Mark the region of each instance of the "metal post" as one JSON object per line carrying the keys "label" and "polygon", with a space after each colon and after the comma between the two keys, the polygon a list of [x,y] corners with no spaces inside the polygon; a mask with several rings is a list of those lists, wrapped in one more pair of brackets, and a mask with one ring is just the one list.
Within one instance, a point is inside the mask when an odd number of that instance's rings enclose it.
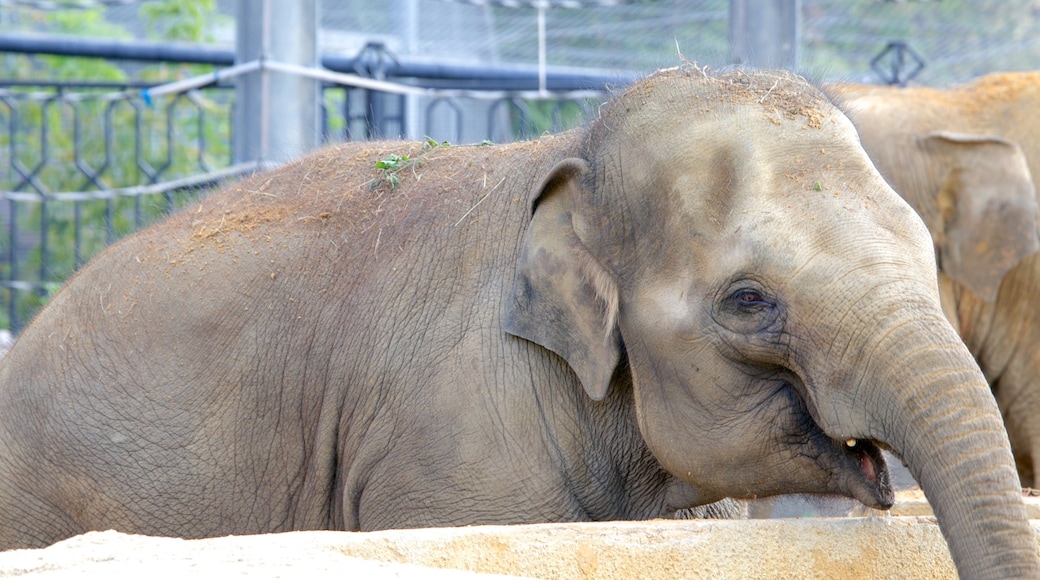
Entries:
{"label": "metal post", "polygon": [[[284,162],[320,145],[319,108],[320,88],[317,80],[262,69],[239,77],[236,82],[236,103],[233,132],[233,156],[236,163],[254,160]],[[315,66],[318,60],[317,39],[319,0],[237,0],[236,16],[237,22],[236,65],[259,59],[303,66]]]}
{"label": "metal post", "polygon": [[730,0],[730,34],[731,58],[733,63],[758,68],[782,68],[792,70],[797,69],[798,65],[800,38],[800,18],[801,0]]}

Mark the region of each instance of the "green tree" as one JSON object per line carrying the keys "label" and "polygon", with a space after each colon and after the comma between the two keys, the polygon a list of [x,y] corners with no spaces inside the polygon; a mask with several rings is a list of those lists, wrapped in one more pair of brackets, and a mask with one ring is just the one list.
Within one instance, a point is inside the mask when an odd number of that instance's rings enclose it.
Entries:
{"label": "green tree", "polygon": [[[77,88],[66,94],[49,93],[51,97],[36,97],[46,85],[13,87],[0,102],[0,122],[10,130],[0,136],[0,148],[7,156],[0,178],[0,190],[52,193],[128,187],[189,176],[229,164],[231,96],[228,91],[199,91],[147,101],[129,91],[123,98],[109,98],[119,87]],[[37,283],[38,292],[7,291],[1,298],[0,328],[24,322],[71,273],[113,241],[193,199],[193,192],[176,192],[171,194],[82,201],[19,202],[7,204],[19,247],[14,261],[4,260],[0,277]],[[131,69],[139,80],[157,84],[203,73],[211,67],[199,65],[159,65],[123,68],[103,59],[21,55],[0,59],[0,76],[22,80],[128,83]],[[211,37],[210,25],[215,21],[214,0],[163,0],[143,3],[139,11],[161,40],[202,41]],[[128,31],[105,20],[105,7],[40,12],[21,7],[10,21],[16,25],[27,20],[55,33],[112,38],[129,38]],[[0,237],[0,255],[9,256],[12,236]],[[44,231],[34,239],[23,233]]]}

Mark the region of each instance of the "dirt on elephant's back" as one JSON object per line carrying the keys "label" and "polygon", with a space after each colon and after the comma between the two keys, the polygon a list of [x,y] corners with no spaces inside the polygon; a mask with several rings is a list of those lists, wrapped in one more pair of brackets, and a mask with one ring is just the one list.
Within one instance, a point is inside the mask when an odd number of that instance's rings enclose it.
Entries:
{"label": "dirt on elephant's back", "polygon": [[[693,100],[685,103],[685,109],[696,112],[709,112],[719,103],[743,104],[750,101],[758,104],[773,118],[780,116],[791,121],[803,117],[807,118],[806,127],[821,129],[826,115],[826,100],[800,76],[786,71],[755,71],[737,70],[717,75],[708,74],[707,70],[687,61],[681,66],[660,71],[638,83],[622,94],[607,112],[606,116],[619,119],[628,114],[633,102],[647,102],[652,100],[651,95],[659,88],[672,93],[659,100],[665,102],[677,99],[681,101]],[[686,77],[697,87],[690,90],[667,80],[676,77]]]}
{"label": "dirt on elephant's back", "polygon": [[424,222],[449,221],[456,225],[477,217],[473,210],[479,202],[482,210],[492,205],[487,199],[493,194],[506,195],[523,179],[534,179],[529,169],[546,163],[546,158],[574,140],[566,134],[505,145],[479,145],[457,146],[427,142],[383,142],[349,143],[327,147],[269,172],[260,173],[204,199],[159,227],[191,235],[171,236],[183,240],[186,254],[216,244],[218,251],[225,251],[238,240],[275,241],[290,236],[319,236],[330,231],[362,242],[369,236],[385,235],[396,229],[423,227]]}
{"label": "dirt on elephant's back", "polygon": [[1013,103],[1027,93],[1040,90],[1040,73],[1032,72],[990,74],[979,78],[970,83],[948,89],[939,89],[927,87],[915,87],[903,89],[894,89],[890,87],[875,87],[886,96],[905,95],[911,102],[920,101],[962,112],[972,118],[986,115],[995,111],[1008,104]]}
{"label": "dirt on elephant's back", "polygon": [[190,216],[194,239],[210,237],[215,233],[241,232],[248,233],[261,228],[269,231],[290,226],[307,226],[309,222],[320,223],[347,208],[362,213],[370,210],[363,201],[378,202],[385,193],[379,180],[386,175],[375,164],[394,157],[412,159],[420,147],[415,143],[375,144],[349,143],[325,148],[271,171],[258,174],[200,202],[194,216]]}

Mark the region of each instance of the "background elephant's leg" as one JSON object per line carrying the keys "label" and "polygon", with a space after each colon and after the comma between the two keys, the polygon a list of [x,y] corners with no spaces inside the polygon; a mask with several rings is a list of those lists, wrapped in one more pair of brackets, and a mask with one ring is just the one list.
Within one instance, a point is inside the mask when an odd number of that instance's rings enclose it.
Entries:
{"label": "background elephant's leg", "polygon": [[[1040,401],[1031,407],[1036,410],[1022,425],[1008,417],[1007,424],[1017,468],[1023,488],[1040,488],[1040,482],[1037,477],[1037,467],[1040,463],[1040,412]],[[1018,410],[1020,411],[1029,405],[1021,405]],[[1039,398],[1040,393],[1036,393]]]}
{"label": "background elephant's leg", "polygon": [[997,385],[996,392],[997,398],[1004,416],[1018,472],[1024,488],[1036,488],[1040,486],[1037,476],[1037,468],[1040,464],[1040,384],[1028,382],[1024,388],[1020,388],[1017,393],[1011,394],[1001,392],[1001,384]]}

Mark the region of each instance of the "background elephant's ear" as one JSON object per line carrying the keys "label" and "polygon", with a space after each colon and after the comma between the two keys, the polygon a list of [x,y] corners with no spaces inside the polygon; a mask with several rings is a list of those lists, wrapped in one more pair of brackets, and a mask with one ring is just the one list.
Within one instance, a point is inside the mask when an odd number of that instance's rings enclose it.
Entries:
{"label": "background elephant's ear", "polygon": [[579,159],[568,159],[558,163],[543,180],[535,192],[533,218],[526,232],[516,272],[512,296],[507,308],[504,327],[507,332],[536,343],[563,357],[578,376],[590,397],[599,401],[605,396],[613,373],[620,359],[621,341],[616,327],[617,289],[611,278],[587,251],[574,232],[573,211],[582,176],[587,169],[586,163]]}
{"label": "background elephant's ear", "polygon": [[1035,189],[1025,157],[1018,145],[1000,137],[938,132],[926,135],[923,145],[935,159],[940,159],[943,173],[939,177],[940,188],[938,205],[942,229],[936,239],[939,252],[939,266],[942,271],[988,302],[995,301],[1002,276],[1028,255],[1040,250],[1038,239],[1038,207]]}

